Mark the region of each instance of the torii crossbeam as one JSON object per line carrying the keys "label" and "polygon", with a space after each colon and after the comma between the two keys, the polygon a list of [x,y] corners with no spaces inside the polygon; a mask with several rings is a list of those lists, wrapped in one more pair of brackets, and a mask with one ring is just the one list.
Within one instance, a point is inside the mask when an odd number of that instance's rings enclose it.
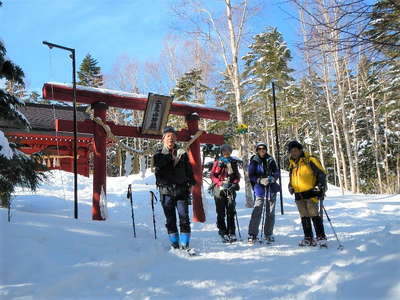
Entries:
{"label": "torii crossbeam", "polygon": [[[94,117],[98,117],[105,123],[110,126],[112,133],[116,136],[161,139],[160,135],[141,134],[140,127],[123,126],[115,124],[111,122],[106,122],[107,108],[111,106],[127,109],[138,110],[145,110],[147,102],[147,96],[109,90],[77,86],[77,102],[91,105],[94,111]],[[87,120],[83,122],[78,122],[78,132],[83,133],[92,133],[94,136],[94,163],[93,186],[93,195],[92,220],[103,220],[100,211],[100,197],[102,189],[106,190],[106,134],[103,128],[95,122]],[[171,105],[170,114],[185,116],[188,128],[178,132],[178,141],[189,141],[194,134],[199,130],[198,124],[199,118],[205,118],[215,120],[227,121],[230,117],[230,113],[222,109],[204,106],[195,104],[178,102]],[[209,133],[204,133],[190,145],[188,152],[190,162],[192,166],[196,183],[193,189],[193,222],[205,222],[205,216],[203,206],[201,190],[202,182],[202,173],[200,149],[200,143],[221,144],[224,142],[223,136]],[[50,100],[58,100],[72,102],[72,86],[58,83],[45,83],[43,87],[43,98]],[[73,125],[72,121],[62,120],[56,120],[56,131],[62,131],[69,132],[73,131]]]}

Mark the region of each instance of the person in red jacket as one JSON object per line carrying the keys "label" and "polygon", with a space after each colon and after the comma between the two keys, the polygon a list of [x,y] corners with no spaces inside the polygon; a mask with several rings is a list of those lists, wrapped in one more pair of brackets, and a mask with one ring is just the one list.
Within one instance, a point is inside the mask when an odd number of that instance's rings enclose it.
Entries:
{"label": "person in red jacket", "polygon": [[224,242],[233,242],[237,240],[235,232],[236,231],[235,224],[235,215],[236,211],[235,204],[236,192],[241,188],[239,187],[240,175],[238,169],[238,161],[231,157],[232,149],[230,145],[225,144],[221,146],[221,157],[215,160],[211,172],[211,179],[214,186],[213,191],[216,207],[218,232]]}

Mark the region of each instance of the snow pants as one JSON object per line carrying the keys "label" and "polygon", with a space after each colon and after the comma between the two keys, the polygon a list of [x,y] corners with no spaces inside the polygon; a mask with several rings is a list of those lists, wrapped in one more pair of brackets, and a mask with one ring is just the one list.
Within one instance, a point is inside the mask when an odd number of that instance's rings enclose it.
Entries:
{"label": "snow pants", "polygon": [[300,217],[311,217],[318,216],[319,214],[319,208],[318,203],[316,203],[310,199],[301,199],[295,201],[300,215]]}
{"label": "snow pants", "polygon": [[319,214],[319,208],[318,204],[310,199],[301,199],[295,201],[300,215],[303,229],[305,238],[313,238],[313,234],[311,225],[311,221],[313,223],[317,238],[325,238],[325,234],[324,230],[323,221]]}
{"label": "snow pants", "polygon": [[[219,235],[231,234],[235,234],[235,215],[236,211],[235,206],[235,201],[236,193],[232,190],[232,199],[229,199],[226,191],[220,189],[219,187],[214,187],[214,197],[216,209],[217,217],[217,226]],[[226,216],[226,221],[224,220]]]}
{"label": "snow pants", "polygon": [[264,201],[266,206],[265,209],[266,215],[265,213],[264,230],[264,236],[267,237],[272,236],[275,222],[275,210],[276,198],[277,194],[272,192],[267,200],[263,197],[256,197],[254,206],[249,225],[249,229],[248,234],[250,236],[257,236],[259,232],[259,226],[261,221],[264,205]]}
{"label": "snow pants", "polygon": [[183,233],[191,233],[189,214],[188,203],[187,199],[181,199],[178,197],[174,197],[167,195],[162,195],[161,203],[163,208],[166,219],[166,227],[169,234],[174,233],[178,233],[177,225],[176,210],[178,211],[180,232]]}

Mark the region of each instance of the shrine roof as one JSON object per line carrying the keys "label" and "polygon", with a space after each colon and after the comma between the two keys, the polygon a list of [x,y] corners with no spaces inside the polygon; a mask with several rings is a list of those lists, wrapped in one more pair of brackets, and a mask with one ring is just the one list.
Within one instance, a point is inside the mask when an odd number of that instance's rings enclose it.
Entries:
{"label": "shrine roof", "polygon": [[[30,132],[35,131],[55,131],[55,119],[73,120],[73,110],[72,106],[68,106],[48,104],[26,103],[25,106],[20,106],[19,111],[23,113],[29,122],[32,128]],[[15,129],[23,131],[28,131],[21,125],[18,122],[0,119],[0,128],[9,129]],[[85,111],[86,107],[77,107],[77,121],[81,121],[90,120],[89,115]]]}

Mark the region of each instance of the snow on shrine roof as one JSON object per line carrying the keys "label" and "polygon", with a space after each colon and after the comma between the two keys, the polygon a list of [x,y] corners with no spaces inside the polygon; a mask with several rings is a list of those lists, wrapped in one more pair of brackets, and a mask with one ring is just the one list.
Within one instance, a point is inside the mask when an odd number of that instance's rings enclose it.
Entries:
{"label": "snow on shrine roof", "polygon": [[[97,88],[85,86],[77,85],[77,89],[80,90],[95,92],[111,95],[119,96],[123,97],[142,98],[147,99],[148,95],[129,92],[115,90],[102,88]],[[199,108],[203,108],[214,109],[222,111],[226,111],[224,108],[213,106],[184,101],[175,101],[172,103],[186,105],[192,107]],[[63,86],[69,88],[73,88],[72,84],[68,84],[55,82],[48,82],[45,84],[52,85]]]}
{"label": "snow on shrine roof", "polygon": [[[55,131],[55,119],[73,120],[73,108],[69,106],[46,104],[26,103],[25,106],[21,106],[19,109],[20,112],[24,114],[26,118],[29,122],[31,126],[31,131]],[[23,126],[16,122],[5,120],[0,120],[0,128],[21,129],[26,130]],[[90,120],[89,116],[85,112],[86,107],[77,107],[77,121],[81,121]]]}

